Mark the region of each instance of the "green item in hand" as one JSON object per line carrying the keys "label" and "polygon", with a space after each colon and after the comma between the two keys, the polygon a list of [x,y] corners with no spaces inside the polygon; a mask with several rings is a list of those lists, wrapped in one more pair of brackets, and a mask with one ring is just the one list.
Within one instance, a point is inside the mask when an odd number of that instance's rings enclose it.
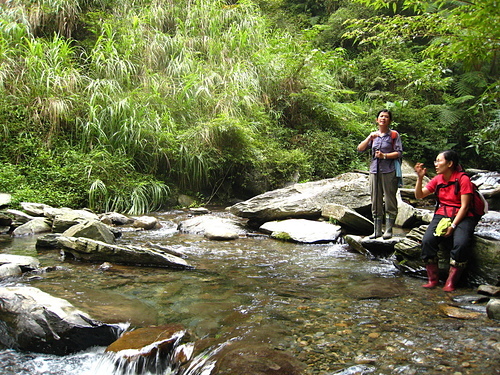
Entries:
{"label": "green item in hand", "polygon": [[434,235],[435,236],[444,236],[446,233],[448,228],[451,226],[452,222],[451,218],[442,218],[439,222],[435,230]]}

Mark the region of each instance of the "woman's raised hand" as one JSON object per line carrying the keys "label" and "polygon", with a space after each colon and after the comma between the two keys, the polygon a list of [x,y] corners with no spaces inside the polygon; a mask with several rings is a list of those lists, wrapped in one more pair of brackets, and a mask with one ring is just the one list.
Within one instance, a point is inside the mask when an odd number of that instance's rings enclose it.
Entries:
{"label": "woman's raised hand", "polygon": [[414,167],[414,169],[418,176],[422,178],[426,175],[427,171],[427,169],[425,168],[423,163],[417,163]]}

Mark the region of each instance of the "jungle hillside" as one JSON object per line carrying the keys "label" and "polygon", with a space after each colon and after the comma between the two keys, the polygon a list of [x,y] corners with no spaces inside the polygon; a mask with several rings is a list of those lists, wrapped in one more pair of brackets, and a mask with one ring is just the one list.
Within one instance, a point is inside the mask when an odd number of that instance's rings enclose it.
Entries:
{"label": "jungle hillside", "polygon": [[393,111],[392,127],[402,135],[405,159],[430,163],[439,151],[452,148],[460,153],[465,168],[497,169],[500,156],[500,3],[495,0],[448,1],[444,0],[324,0],[0,0],[0,192],[11,194],[14,202],[30,201],[57,206],[139,214],[175,205],[178,193],[194,196],[199,204],[227,202],[234,198],[243,199],[291,183],[322,179],[367,166],[369,155],[357,153],[356,145],[375,129],[375,116],[381,108]]}

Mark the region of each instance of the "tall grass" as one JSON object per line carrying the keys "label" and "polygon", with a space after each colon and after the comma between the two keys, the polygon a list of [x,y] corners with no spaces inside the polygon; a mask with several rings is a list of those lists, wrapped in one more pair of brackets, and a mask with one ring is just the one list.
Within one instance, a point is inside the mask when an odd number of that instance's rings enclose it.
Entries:
{"label": "tall grass", "polygon": [[[324,62],[332,57],[308,56],[309,43],[294,40],[289,34],[271,32],[253,1],[191,0],[41,0],[35,4],[28,1],[18,0],[0,6],[0,49],[0,88],[4,89],[6,103],[12,106],[21,104],[28,108],[29,118],[23,119],[23,124],[34,124],[50,146],[53,139],[68,139],[81,153],[97,158],[99,154],[109,156],[97,162],[112,165],[111,158],[120,158],[133,166],[134,172],[149,174],[187,190],[217,189],[221,182],[256,166],[280,169],[280,137],[278,128],[284,121],[284,111],[300,113],[308,104],[326,113],[322,118],[336,115],[338,108],[332,105],[334,98],[329,98],[327,105],[321,106],[330,89],[343,90],[326,72],[333,69]],[[93,206],[110,209],[139,211],[152,208],[145,201],[155,202],[166,195],[164,189],[130,180],[130,189],[123,188],[124,183],[105,179],[94,171],[89,172],[90,189],[89,200]],[[257,154],[262,159],[272,154],[272,161],[253,163]],[[327,83],[323,85],[312,85],[318,76]]]}
{"label": "tall grass", "polygon": [[157,210],[163,206],[170,193],[169,189],[166,185],[159,183],[142,183],[135,186],[128,191],[124,191],[120,193],[111,193],[105,183],[98,179],[91,184],[89,191],[89,207],[94,210],[101,212],[123,212],[132,215],[138,215]]}

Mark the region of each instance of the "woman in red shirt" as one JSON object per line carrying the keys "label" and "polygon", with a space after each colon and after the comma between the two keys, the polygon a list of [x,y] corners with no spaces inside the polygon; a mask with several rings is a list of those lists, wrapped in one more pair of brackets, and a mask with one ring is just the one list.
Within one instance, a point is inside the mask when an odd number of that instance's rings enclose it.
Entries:
{"label": "woman in red shirt", "polygon": [[[422,163],[417,163],[414,168],[418,176],[415,188],[415,198],[421,199],[437,191],[439,204],[432,220],[427,229],[422,241],[422,258],[426,264],[428,283],[421,286],[427,288],[433,288],[439,284],[438,251],[438,246],[444,240],[451,237],[453,242],[450,252],[450,265],[449,274],[443,290],[447,292],[453,291],[466,265],[471,242],[477,221],[469,209],[471,204],[472,195],[474,191],[469,177],[464,174],[459,162],[458,154],[451,149],[438,154],[434,163],[437,175],[426,186],[422,187],[423,178],[427,172]],[[450,225],[445,229],[444,234],[435,233],[439,223],[444,218],[450,218]]]}

